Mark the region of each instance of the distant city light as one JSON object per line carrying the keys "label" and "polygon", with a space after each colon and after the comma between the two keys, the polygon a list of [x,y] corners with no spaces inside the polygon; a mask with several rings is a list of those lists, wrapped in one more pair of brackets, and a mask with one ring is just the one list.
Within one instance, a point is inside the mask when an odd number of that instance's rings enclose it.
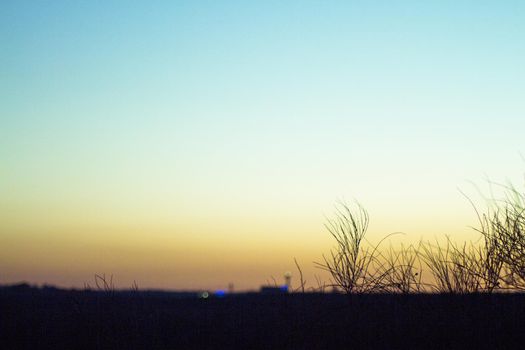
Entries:
{"label": "distant city light", "polygon": [[209,296],[209,294],[206,290],[204,293],[203,291],[200,295],[200,298],[207,299]]}

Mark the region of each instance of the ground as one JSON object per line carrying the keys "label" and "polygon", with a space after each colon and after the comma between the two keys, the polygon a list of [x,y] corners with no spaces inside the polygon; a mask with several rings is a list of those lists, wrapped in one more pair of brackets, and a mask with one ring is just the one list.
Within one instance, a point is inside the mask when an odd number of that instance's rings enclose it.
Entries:
{"label": "ground", "polygon": [[371,295],[305,294],[262,295],[257,293],[231,295],[201,299],[193,294],[150,292],[88,292],[24,287],[20,288],[0,288],[0,347],[4,349],[369,349],[498,349],[523,348],[525,344],[525,294],[429,295]]}

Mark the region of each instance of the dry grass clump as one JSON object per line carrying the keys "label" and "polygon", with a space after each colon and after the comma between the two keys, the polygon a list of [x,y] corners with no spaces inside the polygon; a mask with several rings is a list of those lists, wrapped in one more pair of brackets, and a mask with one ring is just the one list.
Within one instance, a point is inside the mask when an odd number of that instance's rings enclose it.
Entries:
{"label": "dry grass clump", "polygon": [[501,263],[501,271],[498,277],[498,287],[508,289],[525,290],[525,194],[518,191],[512,185],[504,186],[504,199],[500,200],[494,200],[492,208],[489,208],[488,212],[479,217],[482,224],[480,231],[486,241],[489,241],[494,250],[494,254]]}
{"label": "dry grass clump", "polygon": [[483,248],[479,248],[471,244],[459,246],[454,243],[447,237],[446,245],[443,246],[436,242],[436,244],[424,243],[420,245],[421,250],[420,255],[428,268],[433,277],[433,281],[429,285],[431,291],[442,293],[474,293],[484,291],[484,274],[482,270],[483,264],[477,259],[482,257]]}
{"label": "dry grass clump", "polygon": [[336,246],[330,253],[328,257],[323,255],[324,262],[315,264],[320,268],[330,273],[333,281],[333,286],[347,293],[362,293],[383,292],[387,291],[388,278],[390,271],[381,260],[381,254],[378,249],[383,240],[376,245],[371,245],[365,238],[369,223],[369,216],[366,210],[358,203],[355,212],[345,203],[341,202],[336,208],[336,214],[334,219],[329,219],[325,226],[336,242]]}
{"label": "dry grass clump", "polygon": [[[335,247],[328,256],[323,256],[323,262],[315,265],[330,273],[333,287],[348,293],[372,293],[376,292],[399,293],[408,293],[431,292],[461,294],[468,293],[490,293],[501,290],[525,290],[525,193],[521,193],[511,186],[504,186],[504,196],[502,200],[493,200],[486,213],[480,214],[475,207],[481,226],[476,229],[481,235],[480,241],[460,244],[453,242],[448,236],[445,243],[422,242],[417,247],[412,245],[395,249],[391,248],[385,252],[380,252],[379,247],[388,235],[376,245],[370,244],[365,238],[369,223],[369,214],[360,204],[353,211],[346,203],[338,203],[334,219],[329,219],[325,226],[335,241]],[[423,282],[423,269],[429,272],[431,279]],[[304,281],[300,287],[304,292]]]}
{"label": "dry grass clump", "polygon": [[419,256],[418,251],[412,244],[407,247],[401,245],[401,247],[396,250],[391,245],[389,249],[383,256],[382,263],[382,267],[385,272],[384,284],[385,286],[385,291],[404,294],[421,292],[423,291],[421,258]]}

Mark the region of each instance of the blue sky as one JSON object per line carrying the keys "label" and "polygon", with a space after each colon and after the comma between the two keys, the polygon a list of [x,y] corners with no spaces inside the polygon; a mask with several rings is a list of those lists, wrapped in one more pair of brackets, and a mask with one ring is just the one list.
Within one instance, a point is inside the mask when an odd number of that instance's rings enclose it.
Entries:
{"label": "blue sky", "polygon": [[[525,3],[517,1],[263,1],[155,1],[151,2],[77,1],[3,1],[0,7],[0,155],[3,178],[0,182],[1,228],[5,241],[19,248],[21,237],[51,237],[58,242],[74,232],[95,248],[105,244],[93,232],[122,241],[118,233],[135,229],[137,242],[149,237],[163,245],[165,234],[183,246],[196,244],[195,236],[231,243],[257,246],[266,240],[284,245],[306,237],[298,252],[310,258],[326,236],[321,224],[337,198],[359,199],[371,212],[376,236],[401,229],[414,237],[457,232],[474,223],[471,209],[456,188],[468,188],[470,180],[482,184],[485,175],[499,182],[508,178],[521,185],[525,98]],[[211,250],[220,255],[226,243],[217,243]],[[17,261],[5,258],[17,272]],[[73,242],[68,250],[80,247]]]}

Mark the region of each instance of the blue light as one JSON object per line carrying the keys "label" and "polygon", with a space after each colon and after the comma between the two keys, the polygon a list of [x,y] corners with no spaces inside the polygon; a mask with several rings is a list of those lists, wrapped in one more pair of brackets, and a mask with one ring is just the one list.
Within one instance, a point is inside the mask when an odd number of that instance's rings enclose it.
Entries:
{"label": "blue light", "polygon": [[215,296],[218,297],[224,297],[226,295],[226,291],[222,290],[219,290],[215,291]]}
{"label": "blue light", "polygon": [[282,285],[284,286],[280,286],[279,289],[283,292],[288,292],[288,286],[286,285]]}

